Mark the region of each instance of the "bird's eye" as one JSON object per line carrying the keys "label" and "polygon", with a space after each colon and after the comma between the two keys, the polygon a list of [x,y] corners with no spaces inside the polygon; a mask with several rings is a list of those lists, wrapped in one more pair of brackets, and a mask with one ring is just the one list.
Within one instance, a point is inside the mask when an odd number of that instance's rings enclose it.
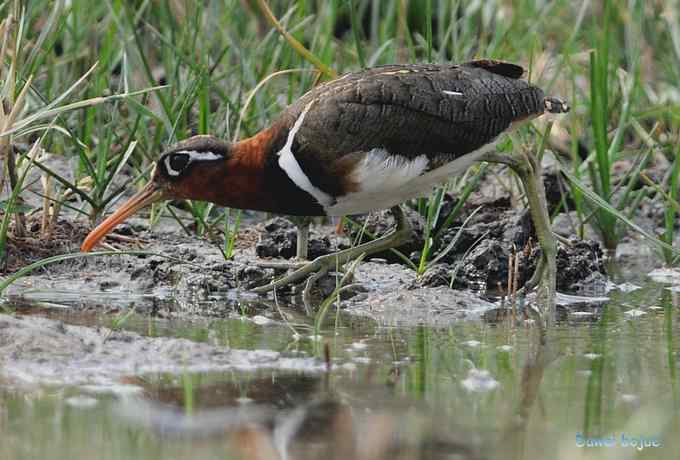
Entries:
{"label": "bird's eye", "polygon": [[174,153],[167,156],[165,160],[165,164],[168,175],[175,177],[180,175],[181,172],[186,168],[189,163],[190,159],[189,155],[185,153]]}

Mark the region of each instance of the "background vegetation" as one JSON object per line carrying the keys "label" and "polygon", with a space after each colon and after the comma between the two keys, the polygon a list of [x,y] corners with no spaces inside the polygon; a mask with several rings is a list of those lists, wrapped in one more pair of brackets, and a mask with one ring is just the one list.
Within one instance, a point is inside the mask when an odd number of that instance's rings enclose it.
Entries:
{"label": "background vegetation", "polygon": [[[284,29],[309,50],[316,63],[302,57],[272,26],[255,0],[62,0],[0,1],[0,259],[5,258],[7,243],[37,240],[46,245],[64,235],[58,217],[89,224],[105,214],[122,191],[139,187],[147,180],[153,162],[166,145],[195,133],[210,133],[233,140],[252,135],[318,81],[327,78],[319,68],[339,73],[373,65],[398,62],[457,62],[482,56],[517,62],[528,68],[527,77],[550,93],[569,99],[573,112],[553,125],[545,160],[557,159],[567,179],[562,209],[573,210],[573,233],[580,236],[593,229],[608,248],[613,249],[630,228],[610,211],[640,223],[640,210],[659,214],[649,230],[668,243],[677,242],[680,177],[680,3],[666,0],[311,0],[267,2]],[[615,297],[599,321],[548,331],[561,357],[539,363],[540,378],[526,383],[525,361],[536,355],[537,343],[525,330],[465,321],[439,332],[423,326],[413,330],[380,327],[363,331],[356,320],[327,334],[337,357],[360,338],[374,339],[381,348],[371,357],[379,366],[350,373],[360,383],[394,381],[389,387],[397,396],[417,396],[451,416],[455,423],[495,438],[526,400],[522,389],[536,390],[537,408],[531,414],[526,448],[574,459],[573,428],[598,436],[620,431],[661,436],[671,457],[676,454],[678,397],[677,294],[645,289]],[[114,458],[142,449],[154,458],[203,457],[208,449],[223,453],[225,442],[161,437],[154,432],[121,423],[104,400],[96,413],[65,409],[57,390],[45,391],[43,399],[3,390],[4,417],[0,422],[10,452],[41,452],[73,458],[79,452]],[[145,318],[138,331],[150,335],[168,333],[236,348],[298,349],[318,354],[322,342],[292,339],[289,329],[277,332],[240,319],[182,330],[176,322],[153,324]],[[226,232],[225,255],[231,251],[239,214],[203,203],[161,204],[150,216],[176,215],[189,233]],[[510,187],[514,180],[505,169],[481,164],[447,186],[463,199],[485,178]],[[454,219],[443,212],[444,188],[428,198],[410,203],[428,219],[427,235],[436,237]],[[460,384],[473,369],[488,369],[501,385],[497,392],[476,397],[464,391]],[[545,126],[524,127],[504,148],[539,151]],[[425,271],[434,258],[428,238],[416,269]],[[669,265],[678,260],[667,246],[660,254]],[[361,386],[360,395],[383,404],[367,386]],[[74,250],[81,241],[76,239],[51,254]],[[199,375],[189,384],[187,393],[200,387]],[[114,321],[116,329],[128,319],[127,314]],[[221,379],[240,379],[238,375],[223,372]],[[503,456],[508,457],[509,444],[502,442]],[[640,457],[659,458],[654,450]],[[0,291],[13,280],[6,276]],[[190,213],[176,213],[179,205]]]}
{"label": "background vegetation", "polygon": [[[271,25],[257,1],[108,0],[95,3],[88,0],[23,2],[8,0],[0,3],[2,47],[0,51],[0,149],[3,222],[0,227],[0,257],[4,256],[7,238],[18,238],[32,232],[47,240],[53,237],[58,216],[65,211],[94,222],[123,190],[140,186],[147,178],[154,160],[167,144],[197,133],[208,133],[234,140],[252,135],[272,120],[289,103],[327,76],[316,69],[339,73],[380,64],[399,62],[457,62],[479,57],[497,58],[523,64],[528,70],[527,77],[550,93],[568,98],[574,110],[553,127],[550,144],[571,180],[565,182],[570,197],[563,204],[577,212],[573,231],[580,236],[591,225],[608,249],[614,249],[627,230],[611,213],[612,207],[632,219],[644,200],[654,200],[666,209],[663,224],[656,234],[671,244],[677,230],[680,141],[680,6],[677,2],[628,0],[594,2],[563,0],[480,1],[396,0],[270,1],[270,7],[283,28],[310,51],[314,64],[302,57]],[[227,234],[226,255],[232,250],[238,214],[203,203],[187,204],[192,220],[186,231],[222,230]],[[440,229],[452,216],[440,214],[443,191],[414,204],[427,218],[429,230]],[[514,141],[532,149],[538,143],[541,127],[525,128]],[[464,178],[448,186],[467,193],[479,176],[478,166]],[[152,211],[154,220],[162,213],[176,214],[171,205]],[[423,271],[431,254],[427,246],[418,270]],[[668,247],[663,254],[670,265],[675,257]],[[587,196],[594,194],[601,199],[596,207]],[[522,147],[508,143],[507,149]]]}

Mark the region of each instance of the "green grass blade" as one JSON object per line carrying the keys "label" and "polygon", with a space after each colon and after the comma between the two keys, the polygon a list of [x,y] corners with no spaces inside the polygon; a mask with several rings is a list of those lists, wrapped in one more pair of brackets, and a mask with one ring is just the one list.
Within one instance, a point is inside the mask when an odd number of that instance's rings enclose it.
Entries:
{"label": "green grass blade", "polygon": [[[6,210],[0,226],[0,260],[4,260],[6,247],[7,235],[9,229],[9,225],[13,214],[12,210],[15,206],[21,192],[23,188],[23,184],[31,167],[26,166],[23,172],[19,178],[17,178],[17,182],[12,190],[9,198],[6,203]],[[44,137],[34,143],[29,151],[21,155],[20,160],[28,158],[32,160],[36,152],[38,147],[44,139]]]}
{"label": "green grass blade", "polygon": [[358,58],[361,68],[366,68],[366,61],[365,54],[360,31],[360,23],[357,17],[358,13],[358,9],[356,4],[354,0],[349,0],[349,6],[350,12],[349,12],[351,24],[352,31]]}
{"label": "green grass blade", "polygon": [[596,194],[575,177],[572,173],[561,167],[560,171],[569,181],[576,188],[588,199],[599,208],[617,219],[642,236],[654,245],[662,249],[669,250],[677,255],[679,250],[674,248],[665,242],[659,239],[636,224],[630,219],[606,201],[600,196]]}

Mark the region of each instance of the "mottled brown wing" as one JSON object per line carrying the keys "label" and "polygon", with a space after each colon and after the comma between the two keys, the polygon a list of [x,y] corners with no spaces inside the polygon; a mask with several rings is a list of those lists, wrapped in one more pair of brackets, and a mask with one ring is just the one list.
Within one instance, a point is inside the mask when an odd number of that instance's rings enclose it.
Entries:
{"label": "mottled brown wing", "polygon": [[302,170],[314,185],[333,196],[343,195],[348,188],[342,177],[371,150],[381,148],[394,155],[410,158],[426,155],[431,169],[475,150],[492,141],[513,122],[544,111],[543,91],[518,78],[524,73],[521,67],[511,64],[487,60],[455,65],[388,65],[348,74],[312,89],[283,113],[278,124],[285,128],[280,131],[272,151],[277,152],[283,148],[296,121],[306,112],[305,119],[294,134],[291,149]]}
{"label": "mottled brown wing", "polygon": [[390,65],[349,74],[315,88],[300,99],[283,114],[291,124],[311,102],[303,124],[296,136],[296,157],[302,161],[308,156],[332,162],[347,154],[369,151],[374,148],[385,148],[391,153],[411,157],[424,154],[428,156],[447,154],[454,158],[477,149],[493,140],[513,122],[543,112],[543,91],[518,78],[524,73],[522,67],[496,61],[474,61],[460,65]]}

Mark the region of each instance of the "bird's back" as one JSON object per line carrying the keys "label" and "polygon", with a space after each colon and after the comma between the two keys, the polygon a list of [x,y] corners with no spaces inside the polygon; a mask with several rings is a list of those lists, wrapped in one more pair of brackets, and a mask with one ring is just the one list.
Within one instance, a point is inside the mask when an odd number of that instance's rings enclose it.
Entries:
{"label": "bird's back", "polygon": [[277,153],[277,163],[297,186],[306,192],[330,214],[357,213],[389,206],[415,195],[424,193],[451,175],[459,172],[477,158],[473,154],[491,143],[513,124],[542,114],[546,107],[546,99],[542,90],[520,78],[524,72],[521,66],[497,61],[481,60],[458,65],[448,64],[386,65],[348,74],[314,88],[285,110],[277,125],[283,126],[272,150]]}
{"label": "bird's back", "polygon": [[475,61],[461,65],[393,65],[377,67],[349,74],[315,88],[302,97],[284,113],[291,120],[297,119],[307,105],[312,103],[305,121],[298,134],[298,143],[329,159],[355,151],[365,151],[380,146],[397,155],[412,156],[431,153],[443,153],[459,156],[474,150],[494,139],[513,122],[543,113],[543,91],[518,78],[524,73],[521,67],[511,64],[488,61]]}

